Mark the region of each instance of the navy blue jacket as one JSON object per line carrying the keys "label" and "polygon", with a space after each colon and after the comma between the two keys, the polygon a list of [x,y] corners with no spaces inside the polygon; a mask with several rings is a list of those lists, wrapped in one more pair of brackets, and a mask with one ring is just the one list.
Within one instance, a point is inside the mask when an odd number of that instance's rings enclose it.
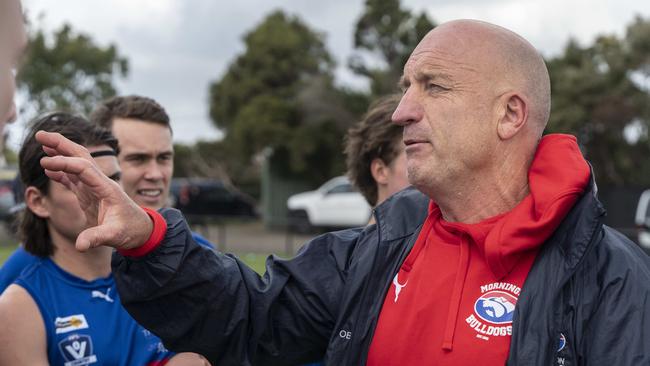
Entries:
{"label": "navy blue jacket", "polygon": [[[142,258],[129,258],[114,254],[113,269],[123,304],[135,319],[163,339],[168,348],[175,351],[191,351],[204,354],[214,365],[293,365],[324,358],[326,365],[364,365],[383,301],[392,279],[413,246],[427,213],[428,198],[412,188],[399,193],[374,210],[377,224],[363,229],[353,229],[325,234],[308,242],[294,258],[287,260],[272,256],[267,261],[267,272],[262,278],[235,257],[206,250],[192,242],[187,225],[177,210],[163,210],[168,226],[164,242],[153,252]],[[602,225],[603,210],[592,183],[551,238],[545,243],[522,288],[514,316],[509,365],[631,365],[650,364],[650,260],[637,246],[615,231]]]}

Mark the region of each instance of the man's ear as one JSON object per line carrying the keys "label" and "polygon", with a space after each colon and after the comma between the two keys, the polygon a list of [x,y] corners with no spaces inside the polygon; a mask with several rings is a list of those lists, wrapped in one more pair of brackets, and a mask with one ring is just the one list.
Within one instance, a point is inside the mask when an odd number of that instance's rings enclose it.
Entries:
{"label": "man's ear", "polygon": [[33,186],[29,186],[25,191],[24,196],[25,203],[28,209],[34,213],[37,216],[44,219],[49,218],[50,214],[48,206],[46,200],[46,195],[37,188]]}
{"label": "man's ear", "polygon": [[371,161],[370,170],[372,175],[377,185],[386,185],[388,182],[388,169],[387,165],[380,158],[376,158]]}
{"label": "man's ear", "polygon": [[502,140],[506,140],[511,138],[517,134],[525,125],[528,119],[528,105],[526,100],[522,95],[514,93],[510,93],[503,96],[503,113],[500,117],[497,127],[497,133]]}

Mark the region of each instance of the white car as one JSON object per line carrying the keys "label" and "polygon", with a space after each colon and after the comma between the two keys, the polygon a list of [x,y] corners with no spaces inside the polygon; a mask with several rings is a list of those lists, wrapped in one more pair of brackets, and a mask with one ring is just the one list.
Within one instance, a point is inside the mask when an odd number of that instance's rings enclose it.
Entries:
{"label": "white car", "polygon": [[644,191],[641,195],[639,200],[635,217],[635,223],[638,228],[638,239],[639,243],[644,249],[650,253],[650,189]]}
{"label": "white car", "polygon": [[316,227],[355,227],[364,226],[368,223],[372,210],[361,193],[356,190],[345,176],[340,176],[331,179],[316,190],[300,193],[289,197],[287,204],[289,211],[289,226],[292,230],[305,233]]}

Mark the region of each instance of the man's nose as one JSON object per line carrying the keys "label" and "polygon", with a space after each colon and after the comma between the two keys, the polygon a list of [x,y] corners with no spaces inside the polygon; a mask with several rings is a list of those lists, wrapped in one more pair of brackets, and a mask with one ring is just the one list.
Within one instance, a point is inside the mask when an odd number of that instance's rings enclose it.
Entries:
{"label": "man's nose", "polygon": [[146,168],[145,175],[145,179],[152,180],[161,180],[163,177],[162,170],[158,163],[155,159],[152,159]]}
{"label": "man's nose", "polygon": [[422,118],[423,112],[422,107],[418,99],[418,97],[413,90],[413,88],[409,88],[403,95],[398,106],[392,116],[393,123],[403,126],[420,121]]}

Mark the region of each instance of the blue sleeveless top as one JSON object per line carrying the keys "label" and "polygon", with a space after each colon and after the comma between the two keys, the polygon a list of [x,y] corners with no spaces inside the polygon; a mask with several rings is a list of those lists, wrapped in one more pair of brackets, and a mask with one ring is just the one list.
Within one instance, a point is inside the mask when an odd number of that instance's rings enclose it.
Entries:
{"label": "blue sleeveless top", "polygon": [[47,258],[32,264],[21,273],[15,283],[26,289],[38,306],[45,325],[47,341],[47,351],[50,364],[67,366],[100,365],[156,365],[174,355],[165,349],[160,339],[136,323],[121,305],[114,280],[112,276],[91,281],[85,281],[64,271],[51,260]]}

